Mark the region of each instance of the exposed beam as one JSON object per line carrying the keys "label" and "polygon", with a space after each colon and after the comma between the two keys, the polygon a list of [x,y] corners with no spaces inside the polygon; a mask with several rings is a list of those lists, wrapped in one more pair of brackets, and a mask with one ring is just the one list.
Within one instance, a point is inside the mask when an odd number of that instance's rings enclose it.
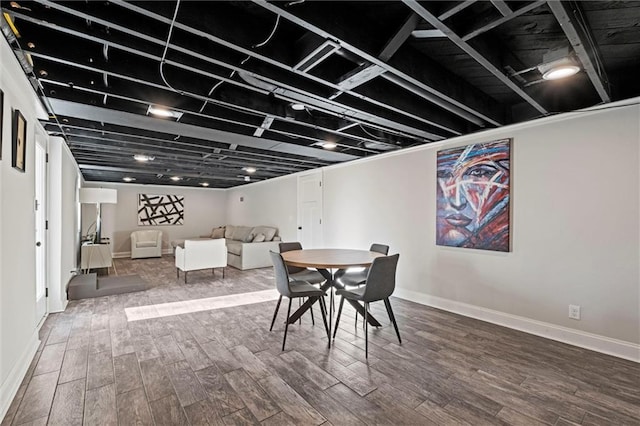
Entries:
{"label": "exposed beam", "polygon": [[512,12],[509,6],[508,6],[504,0],[491,0],[491,2],[496,9],[504,16],[509,16]]}
{"label": "exposed beam", "polygon": [[415,0],[402,0],[406,5],[437,29],[440,29],[455,44],[485,68],[499,80],[532,106],[542,114],[547,115],[548,111],[516,84],[493,63],[458,35],[447,25],[440,20]]}
{"label": "exposed beam", "polygon": [[[103,74],[130,82],[144,85],[168,92],[173,92],[168,87],[102,69],[68,61],[31,51],[32,56],[85,70]],[[331,134],[361,142],[372,141],[368,138],[359,137],[310,122],[289,117],[279,117],[273,116],[279,120],[310,129]],[[210,103],[228,108],[232,110],[241,111],[254,115],[272,115],[278,113],[274,110],[270,109],[263,102],[260,107],[255,105],[247,106],[240,105],[236,96],[235,98],[236,104],[219,99],[209,99]],[[253,124],[206,114],[170,105],[166,105],[177,111],[211,120],[254,128]],[[121,94],[88,88],[76,85],[73,90],[84,91],[136,103],[147,105],[148,101],[121,95]],[[43,82],[68,88],[68,83],[47,79],[42,79]],[[315,141],[322,140],[317,137],[306,136],[302,134],[297,134],[298,137]],[[279,130],[272,130],[276,133],[291,137],[291,132],[283,132]],[[389,132],[389,129],[383,128],[383,131]],[[355,145],[353,149],[359,149]],[[256,98],[251,98],[256,102]]]}
{"label": "exposed beam", "polygon": [[[211,179],[231,181],[243,181],[243,177],[231,177],[216,175],[206,175],[194,173],[176,173],[178,171],[167,171],[166,169],[158,168],[153,169],[147,168],[134,168],[120,167],[96,165],[81,163],[77,166],[82,170],[94,170],[99,171],[120,172],[140,174],[156,175],[160,174],[167,175],[175,173],[179,175],[184,178],[207,179]],[[257,181],[263,179],[254,179]]]}
{"label": "exposed beam", "polygon": [[462,40],[466,42],[467,41],[498,26],[506,22],[541,6],[546,3],[546,0],[539,0],[533,2],[510,13],[477,28],[472,30],[463,36],[462,35]]}
{"label": "exposed beam", "polygon": [[593,39],[589,31],[588,23],[582,17],[581,7],[577,2],[547,1],[548,5],[567,37],[574,49],[592,83],[603,102],[610,102],[611,100],[608,79],[605,70],[600,64],[602,64],[598,50],[588,41]]}
{"label": "exposed beam", "polygon": [[64,125],[71,130],[67,132],[68,143],[75,145],[81,144],[101,151],[117,149],[121,151],[145,149],[150,150],[159,156],[189,158],[193,161],[220,161],[223,157],[225,165],[241,165],[247,162],[253,162],[272,169],[293,170],[304,169],[326,165],[326,162],[317,160],[313,161],[297,158],[290,158],[280,155],[269,155],[226,149],[215,148],[212,156],[210,152],[204,151],[208,148],[201,144],[188,143],[171,140],[166,140],[140,135],[133,135],[107,130]]}
{"label": "exposed beam", "polygon": [[420,17],[414,13],[411,13],[410,15],[400,27],[392,38],[387,43],[378,56],[382,61],[387,62],[397,51],[400,47],[409,37],[416,28],[420,21]]}
{"label": "exposed beam", "polygon": [[[464,111],[472,114],[494,125],[500,125],[502,120],[501,113],[497,111],[499,108],[496,102],[478,90],[474,95],[463,99],[457,99],[452,97],[449,92],[445,92],[441,88],[458,87],[450,92],[460,92],[460,86],[465,82],[461,80],[452,81],[451,75],[434,71],[431,67],[427,67],[432,74],[431,78],[440,82],[440,84],[429,84],[422,78],[403,70],[392,64],[388,64],[381,60],[377,56],[365,51],[346,40],[344,36],[348,30],[352,32],[353,28],[344,28],[336,24],[334,17],[326,25],[331,30],[326,30],[317,25],[312,24],[309,20],[296,16],[278,5],[261,0],[251,0],[256,4],[281,16],[289,21],[322,37],[335,40],[344,49],[371,63],[385,68],[388,72],[382,75],[392,74],[411,83],[424,91],[415,94],[424,97],[425,93],[429,93],[432,97],[440,98],[440,107],[447,109],[446,105],[454,106],[458,109],[448,109],[453,113],[467,119],[467,116],[460,115],[458,111]],[[397,63],[404,63],[410,62],[414,66],[408,65],[412,72],[419,68],[414,62],[406,57],[398,58],[399,52],[392,59]],[[340,31],[341,35],[331,33]],[[420,67],[424,73],[425,65]],[[320,19],[323,17],[315,16],[314,18]],[[432,102],[431,98],[424,98]]]}
{"label": "exposed beam", "polygon": [[456,14],[468,7],[474,4],[478,0],[465,0],[459,2],[454,6],[441,13],[438,17],[438,19],[443,21]]}
{"label": "exposed beam", "polygon": [[[332,102],[307,91],[301,88],[288,86],[286,90],[276,93],[277,97],[307,104],[313,104],[315,108],[321,110],[326,113],[383,126],[407,135],[432,140],[440,140],[445,138],[441,135],[437,135],[404,125],[396,120],[389,120],[372,115],[363,110],[344,111],[344,106],[336,102]],[[157,45],[165,47],[165,40],[161,40],[106,20],[86,14],[56,3],[45,0],[36,0],[44,5],[68,14],[106,26]],[[15,12],[9,11],[30,22],[55,30],[96,42],[140,56],[159,61],[160,57],[119,44],[109,40],[100,39],[81,32],[62,27]],[[224,67],[237,72],[242,71],[257,78],[273,82],[277,85],[284,86],[278,80],[247,70],[247,66],[241,67],[236,64],[230,64],[185,48],[171,44],[170,49],[213,64]],[[295,71],[290,67],[251,51],[247,52],[241,47],[180,23],[176,22],[175,27],[233,49],[258,58],[262,61],[290,71]],[[238,81],[223,75],[207,73],[201,70],[176,61],[165,60],[165,63],[189,71],[198,73],[221,80],[233,85],[255,90],[261,93],[266,94],[263,90],[245,85]],[[170,24],[171,20],[142,8],[125,2],[113,1],[118,5],[162,22]],[[299,72],[307,78],[339,90],[339,86],[326,81],[312,75]],[[403,112],[390,106],[393,102],[382,102],[371,99],[364,99],[379,106],[383,106],[397,113]],[[433,126],[440,126],[436,122],[420,117],[413,116],[412,118]],[[186,95],[211,102],[216,102],[199,94],[186,92]],[[357,93],[345,90],[348,94],[363,99]],[[455,134],[457,131],[441,126],[442,128]],[[286,97],[294,94],[294,98]]]}
{"label": "exposed beam", "polygon": [[157,132],[180,135],[205,140],[212,140],[217,142],[242,146],[268,151],[272,151],[321,159],[334,162],[347,161],[359,158],[353,155],[310,147],[294,145],[274,140],[259,138],[218,130],[200,127],[188,124],[152,118],[135,114],[129,113],[56,99],[51,99],[50,102],[54,112],[58,115],[74,117],[86,120],[108,123],[130,127],[135,127]]}

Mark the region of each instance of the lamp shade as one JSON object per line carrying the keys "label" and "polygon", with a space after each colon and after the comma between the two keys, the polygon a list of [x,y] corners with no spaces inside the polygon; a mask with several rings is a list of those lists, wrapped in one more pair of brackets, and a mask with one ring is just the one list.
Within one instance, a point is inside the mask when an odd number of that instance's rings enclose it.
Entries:
{"label": "lamp shade", "polygon": [[80,188],[79,199],[80,203],[91,203],[95,204],[102,203],[117,203],[117,189],[99,188]]}

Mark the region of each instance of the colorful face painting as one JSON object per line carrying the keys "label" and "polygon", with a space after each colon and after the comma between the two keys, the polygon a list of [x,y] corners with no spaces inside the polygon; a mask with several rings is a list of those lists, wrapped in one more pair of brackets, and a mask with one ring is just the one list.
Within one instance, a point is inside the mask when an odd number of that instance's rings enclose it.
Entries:
{"label": "colorful face painting", "polygon": [[438,151],[437,159],[437,245],[471,248],[509,252],[510,155],[510,138],[497,141],[474,144],[462,147]]}

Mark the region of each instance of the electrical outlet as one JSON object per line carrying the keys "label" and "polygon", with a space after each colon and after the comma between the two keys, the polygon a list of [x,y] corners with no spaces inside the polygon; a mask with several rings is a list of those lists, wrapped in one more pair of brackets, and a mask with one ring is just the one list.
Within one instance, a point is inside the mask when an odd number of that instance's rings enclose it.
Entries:
{"label": "electrical outlet", "polygon": [[580,320],[580,313],[581,307],[578,305],[569,305],[569,318],[577,320]]}

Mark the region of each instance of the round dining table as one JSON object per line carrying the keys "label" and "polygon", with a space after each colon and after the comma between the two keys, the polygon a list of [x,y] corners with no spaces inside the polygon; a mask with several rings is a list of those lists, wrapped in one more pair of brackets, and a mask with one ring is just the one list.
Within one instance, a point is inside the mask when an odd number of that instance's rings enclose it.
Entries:
{"label": "round dining table", "polygon": [[[346,269],[352,267],[367,267],[371,265],[376,257],[384,256],[384,254],[367,250],[323,248],[325,249],[312,249],[294,250],[281,253],[283,259],[287,265],[301,267],[317,269],[327,280],[320,288],[324,290],[330,290],[329,328],[331,329],[332,325],[333,309],[333,289],[336,285],[333,275],[332,269]],[[295,323],[317,300],[317,298],[310,298],[289,317],[289,324]],[[364,307],[357,302],[352,300],[348,300],[358,313],[364,317]],[[367,319],[369,324],[377,327],[381,325],[372,315],[368,314]]]}

